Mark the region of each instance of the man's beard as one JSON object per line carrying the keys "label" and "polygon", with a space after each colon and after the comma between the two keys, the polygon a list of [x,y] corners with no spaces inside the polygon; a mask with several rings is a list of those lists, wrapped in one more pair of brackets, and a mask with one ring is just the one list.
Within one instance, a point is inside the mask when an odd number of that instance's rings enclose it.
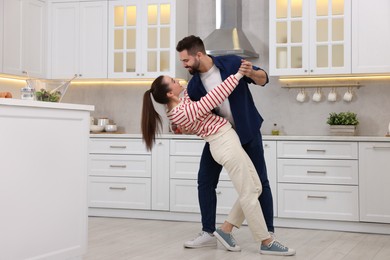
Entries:
{"label": "man's beard", "polygon": [[193,66],[190,66],[186,67],[190,74],[193,75],[200,72],[199,70],[200,64],[200,62],[198,61],[196,61]]}

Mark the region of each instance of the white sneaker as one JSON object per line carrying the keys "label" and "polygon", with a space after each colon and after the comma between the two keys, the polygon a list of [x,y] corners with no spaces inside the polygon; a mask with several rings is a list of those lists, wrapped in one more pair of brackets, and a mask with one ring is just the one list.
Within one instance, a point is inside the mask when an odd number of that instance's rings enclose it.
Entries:
{"label": "white sneaker", "polygon": [[184,243],[184,247],[187,248],[192,248],[211,247],[216,247],[217,245],[217,241],[215,236],[207,232],[201,231],[203,232],[199,233],[197,237],[189,241],[187,241]]}

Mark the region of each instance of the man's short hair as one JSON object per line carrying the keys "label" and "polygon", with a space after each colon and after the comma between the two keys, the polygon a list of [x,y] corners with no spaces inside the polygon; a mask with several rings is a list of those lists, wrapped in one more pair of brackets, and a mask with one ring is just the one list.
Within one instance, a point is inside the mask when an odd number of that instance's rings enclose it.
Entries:
{"label": "man's short hair", "polygon": [[178,43],[176,47],[176,50],[179,52],[183,52],[181,51],[187,50],[188,54],[192,55],[193,57],[196,53],[200,52],[204,54],[206,54],[204,44],[200,37],[192,35],[191,35],[184,38],[180,41]]}

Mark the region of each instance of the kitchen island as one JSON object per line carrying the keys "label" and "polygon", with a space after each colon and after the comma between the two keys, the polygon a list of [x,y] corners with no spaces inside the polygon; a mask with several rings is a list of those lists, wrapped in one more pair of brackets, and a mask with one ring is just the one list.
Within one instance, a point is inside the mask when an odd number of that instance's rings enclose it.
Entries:
{"label": "kitchen island", "polygon": [[87,242],[87,184],[89,127],[90,111],[94,110],[93,106],[12,99],[0,99],[0,135],[1,139],[0,152],[1,164],[0,173],[1,177],[0,192],[1,221],[0,226],[0,259],[81,259],[86,250]]}

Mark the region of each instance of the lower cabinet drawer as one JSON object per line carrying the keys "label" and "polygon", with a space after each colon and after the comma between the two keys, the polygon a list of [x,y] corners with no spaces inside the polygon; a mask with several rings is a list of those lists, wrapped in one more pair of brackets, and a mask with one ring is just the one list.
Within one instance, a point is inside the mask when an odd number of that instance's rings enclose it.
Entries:
{"label": "lower cabinet drawer", "polygon": [[308,160],[296,159],[278,159],[277,163],[278,181],[284,183],[302,183],[325,184],[358,185],[358,160],[318,160],[312,159]]}
{"label": "lower cabinet drawer", "polygon": [[312,219],[337,220],[350,221],[359,221],[358,208],[358,186],[327,185],[292,184],[282,183],[278,183],[278,217]]}
{"label": "lower cabinet drawer", "polygon": [[[197,180],[187,180],[171,179],[170,184],[170,210],[178,212],[185,212],[200,213],[198,198]],[[238,196],[231,182],[229,181],[219,181],[218,186],[216,190],[217,196],[217,214],[228,214]]]}
{"label": "lower cabinet drawer", "polygon": [[[192,180],[197,179],[199,169],[200,161],[200,156],[170,156],[170,177],[172,178],[183,179],[190,179]],[[224,167],[220,173],[220,177],[219,180],[230,180],[230,179],[227,172]]]}
{"label": "lower cabinet drawer", "polygon": [[130,139],[128,138],[124,139],[120,138],[91,138],[89,144],[89,153],[92,154],[150,154],[150,151],[147,151],[145,145],[142,140],[143,139],[137,138]]}
{"label": "lower cabinet drawer", "polygon": [[151,182],[150,178],[126,178],[104,177],[93,177],[89,176],[88,199],[88,206],[91,207],[112,208],[133,209],[144,209],[151,210]]}
{"label": "lower cabinet drawer", "polygon": [[205,141],[203,140],[171,140],[170,143],[170,155],[192,156],[199,156],[201,155],[205,145]]}
{"label": "lower cabinet drawer", "polygon": [[89,154],[89,175],[94,176],[119,177],[151,177],[151,155],[111,155]]}

